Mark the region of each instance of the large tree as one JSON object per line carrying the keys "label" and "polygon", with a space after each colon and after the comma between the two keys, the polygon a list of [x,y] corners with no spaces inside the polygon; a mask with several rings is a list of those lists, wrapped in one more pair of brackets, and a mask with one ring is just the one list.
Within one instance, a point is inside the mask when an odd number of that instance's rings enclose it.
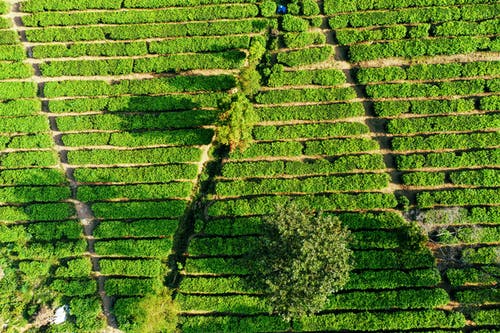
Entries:
{"label": "large tree", "polygon": [[336,217],[300,209],[293,204],[278,207],[273,215],[265,217],[263,223],[264,236],[259,238],[258,250],[249,255],[253,268],[250,280],[265,292],[266,298],[273,312],[278,314],[288,320],[294,317],[306,315],[319,311],[323,308],[329,295],[339,290],[347,283],[352,266],[351,259],[352,252],[348,247],[349,231],[341,225],[341,221]]}

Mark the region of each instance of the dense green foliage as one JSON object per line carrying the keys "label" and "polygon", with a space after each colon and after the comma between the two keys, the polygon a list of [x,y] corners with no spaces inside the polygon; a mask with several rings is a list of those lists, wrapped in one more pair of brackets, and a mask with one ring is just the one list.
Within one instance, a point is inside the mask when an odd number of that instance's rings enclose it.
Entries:
{"label": "dense green foliage", "polygon": [[346,228],[342,227],[339,220],[329,216],[318,215],[314,216],[310,213],[302,211],[296,206],[291,203],[286,206],[277,207],[275,213],[265,218],[263,225],[263,237],[259,239],[258,251],[250,260],[256,269],[251,278],[252,282],[258,281],[265,286],[266,300],[270,305],[272,310],[288,320],[307,314],[311,314],[322,309],[329,294],[339,290],[347,283],[351,266],[350,260],[351,252],[347,247],[349,233]]}

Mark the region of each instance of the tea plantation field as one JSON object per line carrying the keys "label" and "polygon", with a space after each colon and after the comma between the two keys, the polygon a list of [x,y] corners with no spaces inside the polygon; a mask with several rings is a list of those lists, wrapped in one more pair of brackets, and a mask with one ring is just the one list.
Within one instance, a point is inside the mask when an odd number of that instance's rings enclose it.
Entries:
{"label": "tea plantation field", "polygon": [[[500,1],[483,0],[286,0],[288,14],[277,15],[275,0],[0,0],[0,332],[148,332],[137,323],[148,316],[137,310],[142,299],[168,286],[178,307],[176,331],[188,333],[257,332],[405,332],[500,333]],[[323,311],[287,322],[271,312],[264,295],[245,281],[250,268],[243,257],[258,250],[257,241],[262,235],[262,217],[291,202],[302,208],[337,216],[350,229],[354,268],[344,289],[330,296]],[[217,135],[225,100],[236,93],[258,45],[266,47],[257,67],[261,77],[256,94],[247,94],[258,117],[248,149],[231,149],[219,143]],[[67,321],[53,324],[54,311],[65,305]],[[415,227],[428,237],[427,247],[416,247]]]}

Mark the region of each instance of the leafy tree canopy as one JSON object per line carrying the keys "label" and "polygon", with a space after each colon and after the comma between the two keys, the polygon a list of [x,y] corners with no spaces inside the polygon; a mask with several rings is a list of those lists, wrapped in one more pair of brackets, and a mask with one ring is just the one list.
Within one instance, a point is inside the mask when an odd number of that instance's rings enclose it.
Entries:
{"label": "leafy tree canopy", "polygon": [[293,204],[277,207],[275,214],[264,218],[264,236],[259,238],[259,251],[249,255],[250,264],[255,268],[250,281],[266,291],[267,300],[273,312],[277,313],[287,320],[299,316],[308,315],[321,310],[325,304],[329,295],[339,290],[347,283],[352,266],[351,259],[352,252],[348,247],[349,231],[341,225],[341,221],[337,217],[301,210]]}

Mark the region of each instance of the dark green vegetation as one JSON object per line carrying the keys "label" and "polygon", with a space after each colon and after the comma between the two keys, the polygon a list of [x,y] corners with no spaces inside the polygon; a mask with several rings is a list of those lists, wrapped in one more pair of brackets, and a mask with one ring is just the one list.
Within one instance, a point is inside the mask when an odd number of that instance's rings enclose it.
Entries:
{"label": "dark green vegetation", "polygon": [[253,268],[248,280],[264,293],[264,297],[271,309],[271,313],[278,314],[288,321],[301,316],[314,314],[324,308],[329,294],[342,289],[348,281],[350,272],[352,251],[348,247],[350,233],[346,227],[342,227],[340,219],[331,216],[315,215],[311,212],[300,210],[293,203],[289,203],[285,206],[278,206],[275,213],[265,217],[262,221],[262,237],[257,238],[256,251],[248,254],[248,266]]}
{"label": "dark green vegetation", "polygon": [[[26,0],[19,7],[27,15],[11,20],[11,6],[0,0],[0,326],[8,322],[7,333],[33,323],[32,332],[98,332],[108,320],[127,332],[170,330],[173,324],[182,332],[282,332],[287,330],[333,332],[499,332],[498,264],[499,248],[499,72],[499,3],[488,0],[356,0],[290,0],[288,15],[275,16],[276,2],[269,0]],[[349,229],[353,269],[342,291],[317,295],[328,299],[321,310],[308,317],[295,315],[289,323],[270,307],[265,295],[247,280],[253,274],[245,258],[262,252],[263,222],[277,207],[291,202],[303,211],[322,211]],[[47,312],[68,304],[70,319],[63,325],[49,325]],[[422,225],[429,236],[430,248],[422,247],[422,232],[401,215]],[[228,95],[241,102],[231,116],[226,112]],[[172,304],[164,286],[172,287],[179,310]],[[330,243],[316,249],[328,254]],[[217,128],[232,134],[227,141]]]}

